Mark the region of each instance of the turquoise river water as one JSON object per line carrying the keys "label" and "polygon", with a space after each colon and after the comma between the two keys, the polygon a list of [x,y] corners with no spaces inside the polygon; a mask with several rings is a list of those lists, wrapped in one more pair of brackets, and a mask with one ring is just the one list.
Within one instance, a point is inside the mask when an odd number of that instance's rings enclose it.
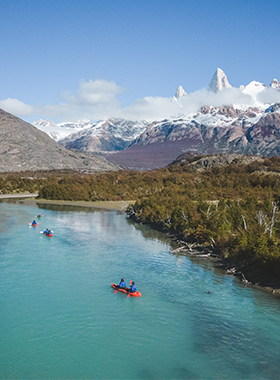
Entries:
{"label": "turquoise river water", "polygon": [[[263,379],[280,379],[280,300],[262,291],[243,286],[237,279],[226,275],[206,259],[174,255],[170,254],[171,242],[161,233],[130,222],[124,215],[117,212],[70,207],[46,206],[40,208],[35,204],[20,204],[14,201],[0,202],[0,379]],[[109,283],[119,281],[123,275],[128,284],[133,279],[143,297],[133,298],[119,292],[115,294]],[[40,211],[44,215],[37,229],[28,225]],[[39,232],[48,227],[55,232],[51,239]]]}

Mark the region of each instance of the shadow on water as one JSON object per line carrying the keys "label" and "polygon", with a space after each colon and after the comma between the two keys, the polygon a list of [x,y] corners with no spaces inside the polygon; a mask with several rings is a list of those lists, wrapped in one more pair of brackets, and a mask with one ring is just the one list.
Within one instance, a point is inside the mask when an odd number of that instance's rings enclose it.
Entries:
{"label": "shadow on water", "polygon": [[[176,375],[174,378],[178,380],[183,379],[181,380],[189,379],[193,380],[200,379],[194,373],[183,367],[175,367],[173,370]],[[147,380],[151,379],[157,379],[159,378],[157,372],[147,368],[142,368],[142,369],[138,371],[138,374],[137,379],[143,379]]]}
{"label": "shadow on water", "polygon": [[[217,358],[221,358],[227,366],[229,370],[238,371],[241,378],[249,378],[252,371],[252,363],[258,358],[257,363],[258,371],[265,373],[273,378],[277,378],[279,369],[277,368],[280,361],[280,355],[276,347],[271,346],[270,339],[269,337],[248,319],[248,316],[241,319],[227,315],[220,315],[212,309],[211,310],[200,306],[200,312],[194,314],[192,323],[195,346],[194,347],[197,352],[202,355],[209,354],[209,347],[211,347],[211,355]],[[252,360],[243,361],[246,356],[252,358]],[[272,347],[268,350],[264,350],[263,347],[268,347]],[[273,354],[273,360],[270,359]]]}
{"label": "shadow on water", "polygon": [[137,223],[131,219],[127,218],[127,223],[135,228],[135,230],[139,231],[145,239],[152,240],[156,240],[169,245],[173,248],[175,248],[177,244],[173,241],[172,241],[170,237],[165,233],[152,228],[149,226]]}

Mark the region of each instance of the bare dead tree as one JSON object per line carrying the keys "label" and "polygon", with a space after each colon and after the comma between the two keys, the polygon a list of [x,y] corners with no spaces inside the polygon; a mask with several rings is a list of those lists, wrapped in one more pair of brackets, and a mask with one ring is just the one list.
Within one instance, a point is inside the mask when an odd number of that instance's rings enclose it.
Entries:
{"label": "bare dead tree", "polygon": [[188,221],[188,216],[186,216],[183,210],[181,210],[182,216],[181,216],[183,220],[187,223]]}
{"label": "bare dead tree", "polygon": [[165,226],[170,227],[172,226],[171,221],[171,214],[169,214],[168,212],[166,213],[167,219],[165,220],[162,219],[161,221]]}
{"label": "bare dead tree", "polygon": [[268,218],[263,212],[264,211],[259,211],[258,213],[257,211],[256,217],[257,215],[257,220],[260,226],[264,226],[264,233],[265,233],[270,230]]}
{"label": "bare dead tree", "polygon": [[214,211],[210,212],[212,205],[213,204],[210,204],[206,212],[205,212],[201,210],[202,213],[207,216],[207,219],[210,215],[211,217],[211,215],[213,212]]}
{"label": "bare dead tree", "polygon": [[273,205],[272,218],[271,217],[270,233],[270,237],[272,237],[273,227],[275,222],[275,218],[277,206],[279,202],[277,200],[277,202],[275,201]]}
{"label": "bare dead tree", "polygon": [[243,221],[245,231],[246,229],[247,231],[247,225],[246,224],[245,217],[242,215],[241,214]]}

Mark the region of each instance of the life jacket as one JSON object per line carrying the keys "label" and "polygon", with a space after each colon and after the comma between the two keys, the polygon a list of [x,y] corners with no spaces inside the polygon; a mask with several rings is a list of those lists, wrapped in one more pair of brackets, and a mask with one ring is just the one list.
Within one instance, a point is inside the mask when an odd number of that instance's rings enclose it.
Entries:
{"label": "life jacket", "polygon": [[136,287],[137,286],[133,285],[131,287],[131,292],[135,292],[136,291]]}
{"label": "life jacket", "polygon": [[121,281],[119,285],[120,288],[122,288],[126,287],[126,283],[123,281]]}

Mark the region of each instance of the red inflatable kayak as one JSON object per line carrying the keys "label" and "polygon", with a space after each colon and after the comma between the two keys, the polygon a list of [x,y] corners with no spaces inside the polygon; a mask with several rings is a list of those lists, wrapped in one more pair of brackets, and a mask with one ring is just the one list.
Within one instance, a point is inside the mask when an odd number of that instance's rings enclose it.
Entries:
{"label": "red inflatable kayak", "polygon": [[35,227],[39,226],[38,225],[37,223],[28,222],[29,225]]}
{"label": "red inflatable kayak", "polygon": [[52,233],[48,233],[44,232],[45,237],[46,236],[53,237],[53,234]]}
{"label": "red inflatable kayak", "polygon": [[137,291],[131,293],[131,292],[128,291],[131,289],[127,288],[120,288],[118,285],[118,284],[111,283],[111,286],[115,289],[119,291],[123,292],[127,294],[128,294],[129,292],[130,296],[136,297],[140,297],[141,295],[141,293]]}

